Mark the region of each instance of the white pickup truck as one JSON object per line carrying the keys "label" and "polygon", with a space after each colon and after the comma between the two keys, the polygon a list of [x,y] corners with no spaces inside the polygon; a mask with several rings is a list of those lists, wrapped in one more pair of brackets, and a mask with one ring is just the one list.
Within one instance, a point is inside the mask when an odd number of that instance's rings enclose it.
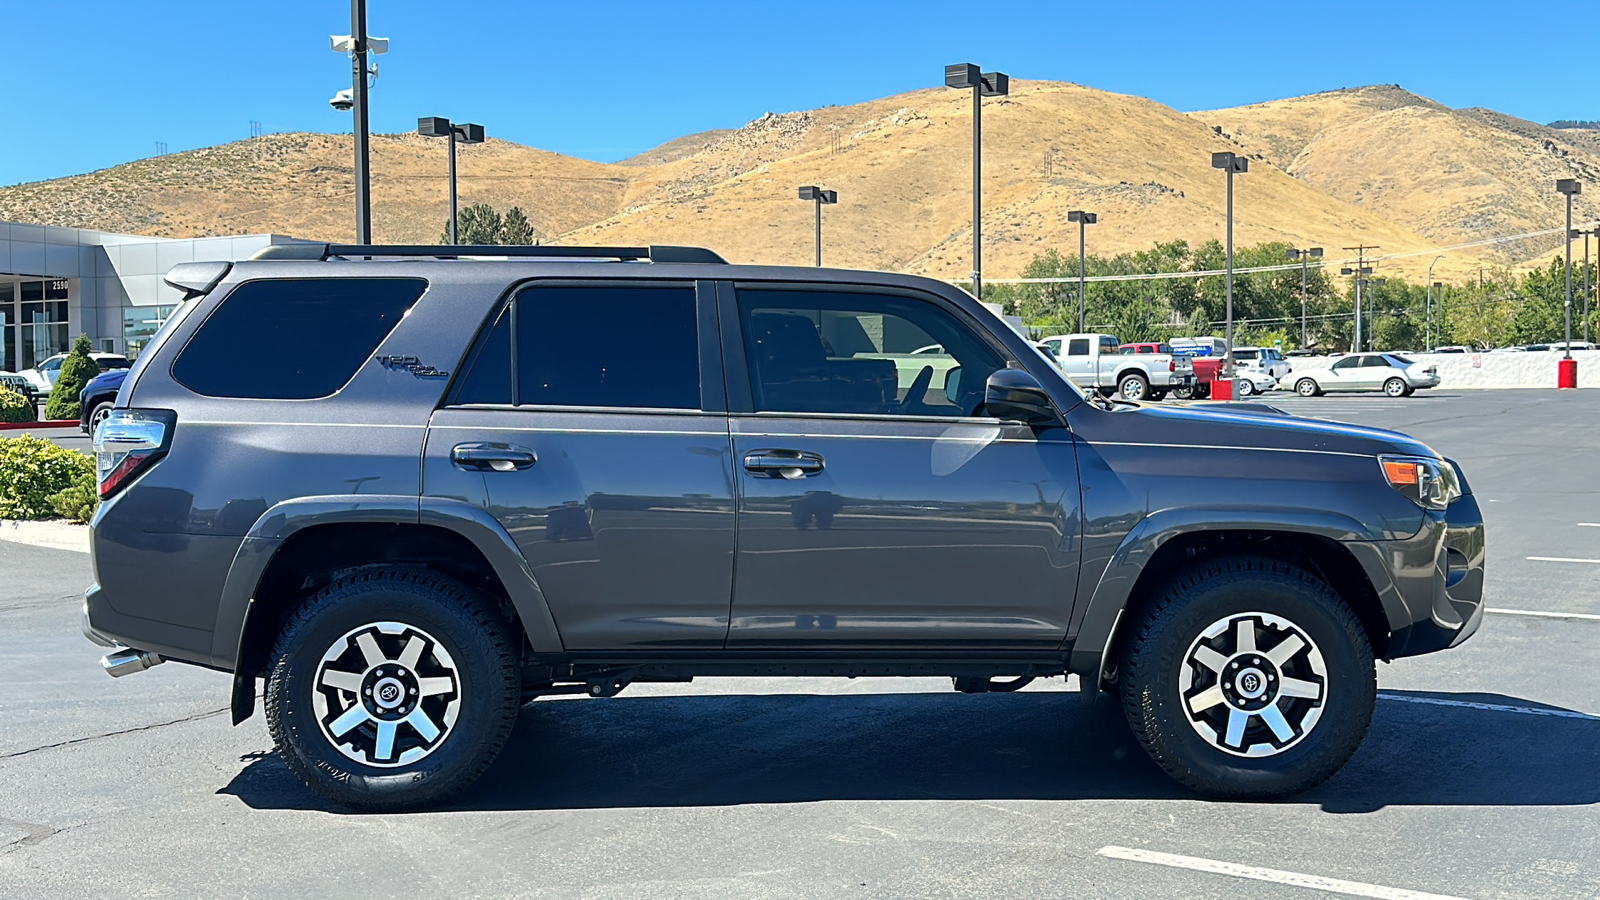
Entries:
{"label": "white pickup truck", "polygon": [[1040,342],[1049,347],[1063,373],[1081,389],[1116,395],[1129,400],[1159,400],[1172,390],[1192,387],[1194,376],[1187,359],[1177,359],[1169,353],[1132,353],[1121,350],[1121,342],[1115,335],[1090,333],[1050,336]]}

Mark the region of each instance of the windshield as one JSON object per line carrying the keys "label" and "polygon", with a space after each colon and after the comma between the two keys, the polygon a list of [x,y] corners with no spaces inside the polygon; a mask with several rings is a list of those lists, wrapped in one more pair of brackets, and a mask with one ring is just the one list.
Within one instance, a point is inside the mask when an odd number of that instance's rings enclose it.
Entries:
{"label": "windshield", "polygon": [[1256,360],[1258,357],[1258,351],[1254,350],[1238,350],[1233,353],[1234,360]]}

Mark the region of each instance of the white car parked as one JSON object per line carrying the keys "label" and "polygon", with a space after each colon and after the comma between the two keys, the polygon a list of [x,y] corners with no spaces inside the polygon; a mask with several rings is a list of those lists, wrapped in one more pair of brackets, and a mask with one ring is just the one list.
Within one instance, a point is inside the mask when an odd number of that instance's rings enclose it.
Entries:
{"label": "white car parked", "polygon": [[1279,385],[1279,381],[1266,371],[1235,366],[1235,393],[1238,398],[1242,399],[1276,389]]}
{"label": "white car parked", "polygon": [[1232,353],[1236,371],[1240,372],[1248,370],[1263,371],[1270,375],[1279,382],[1286,382],[1293,367],[1277,347],[1236,347]]}
{"label": "white car parked", "polygon": [[1293,376],[1294,390],[1302,396],[1310,397],[1329,392],[1381,391],[1392,397],[1406,397],[1418,389],[1435,387],[1441,382],[1435,367],[1416,362],[1397,353],[1360,353],[1341,357],[1325,368],[1306,371]]}
{"label": "white car parked", "polygon": [[[69,354],[57,354],[46,359],[33,368],[25,370],[20,373],[32,386],[37,393],[46,394],[51,390],[62,364]],[[119,354],[91,352],[89,357],[97,363],[99,373],[118,368],[129,368],[133,364],[125,357]]]}

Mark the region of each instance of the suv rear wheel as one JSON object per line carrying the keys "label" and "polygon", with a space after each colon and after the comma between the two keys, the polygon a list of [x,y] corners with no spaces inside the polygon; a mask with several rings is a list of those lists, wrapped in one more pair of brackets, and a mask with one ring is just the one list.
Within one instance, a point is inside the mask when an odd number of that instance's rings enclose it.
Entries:
{"label": "suv rear wheel", "polygon": [[486,601],[457,581],[427,570],[386,566],[348,576],[331,583],[289,619],[273,651],[264,695],[268,726],[278,750],[295,774],[317,793],[347,806],[377,810],[403,809],[437,802],[474,781],[498,755],[515,723],[521,695],[515,645],[506,622]]}
{"label": "suv rear wheel", "polygon": [[1154,760],[1178,781],[1201,793],[1224,798],[1270,798],[1298,794],[1326,780],[1350,758],[1366,734],[1376,698],[1374,659],[1366,634],[1352,611],[1329,586],[1305,571],[1274,560],[1244,556],[1219,559],[1190,568],[1169,582],[1135,620],[1120,658],[1119,679],[1124,711],[1135,734]]}

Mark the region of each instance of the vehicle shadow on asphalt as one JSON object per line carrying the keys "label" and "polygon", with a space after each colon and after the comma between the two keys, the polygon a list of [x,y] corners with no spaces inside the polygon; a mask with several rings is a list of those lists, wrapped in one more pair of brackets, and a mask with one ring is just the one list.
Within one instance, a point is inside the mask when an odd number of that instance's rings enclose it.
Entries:
{"label": "vehicle shadow on asphalt", "polygon": [[[1116,703],[1105,697],[1091,707],[1069,692],[963,695],[932,694],[669,696],[537,702],[526,709],[499,761],[445,810],[589,809],[791,803],[831,800],[961,800],[1194,799],[1153,764],[1132,738]],[[1392,805],[1579,805],[1600,802],[1600,775],[1593,763],[1600,744],[1600,721],[1514,714],[1491,710],[1379,700],[1370,736],[1345,769],[1326,784],[1287,803],[1313,803],[1332,813],[1368,812]],[[253,756],[222,793],[236,795],[251,808],[340,810],[303,788],[276,755]],[[1528,707],[1527,701],[1498,695],[1387,691],[1389,695]]]}

